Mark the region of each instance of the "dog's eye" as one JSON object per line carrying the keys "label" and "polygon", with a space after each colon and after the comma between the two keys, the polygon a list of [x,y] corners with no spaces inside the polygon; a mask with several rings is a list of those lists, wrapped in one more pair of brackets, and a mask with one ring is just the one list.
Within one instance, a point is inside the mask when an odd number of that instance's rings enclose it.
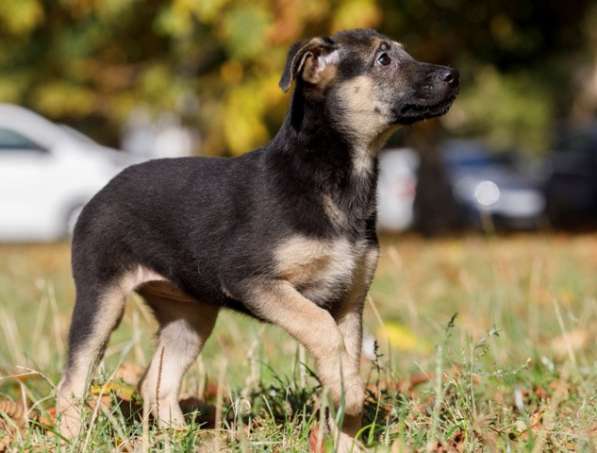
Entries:
{"label": "dog's eye", "polygon": [[378,63],[385,66],[389,65],[391,63],[391,59],[387,53],[382,53],[378,56],[377,61]]}

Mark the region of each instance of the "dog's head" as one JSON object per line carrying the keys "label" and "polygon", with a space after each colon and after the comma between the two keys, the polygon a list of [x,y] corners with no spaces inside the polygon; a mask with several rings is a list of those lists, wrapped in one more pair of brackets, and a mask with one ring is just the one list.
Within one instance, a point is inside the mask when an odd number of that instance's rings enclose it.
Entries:
{"label": "dog's head", "polygon": [[447,112],[458,92],[459,82],[458,71],[449,67],[420,62],[411,57],[399,43],[373,30],[358,29],[340,32],[330,37],[320,37],[296,43],[290,49],[284,72],[279,84],[283,90],[288,90],[292,82],[296,80],[296,89],[306,99],[317,100],[325,105],[325,110],[336,126],[344,132],[371,142],[401,124],[411,124],[417,121],[442,115]]}

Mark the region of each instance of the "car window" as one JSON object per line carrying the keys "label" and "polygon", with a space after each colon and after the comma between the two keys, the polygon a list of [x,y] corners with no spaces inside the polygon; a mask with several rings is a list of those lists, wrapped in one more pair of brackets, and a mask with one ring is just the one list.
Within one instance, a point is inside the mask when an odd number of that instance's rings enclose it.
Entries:
{"label": "car window", "polygon": [[0,127],[0,154],[4,151],[24,151],[45,152],[45,149],[25,136],[13,130]]}

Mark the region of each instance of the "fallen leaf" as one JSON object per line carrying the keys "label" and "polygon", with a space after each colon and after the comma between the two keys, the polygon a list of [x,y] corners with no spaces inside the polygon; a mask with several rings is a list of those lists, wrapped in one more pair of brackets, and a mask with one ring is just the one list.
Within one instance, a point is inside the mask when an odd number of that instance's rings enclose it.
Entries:
{"label": "fallen leaf", "polygon": [[403,351],[406,351],[426,353],[432,350],[430,344],[425,340],[417,336],[407,327],[398,323],[386,322],[378,329],[377,333],[378,337],[387,339],[386,340],[394,347]]}
{"label": "fallen leaf", "polygon": [[[24,429],[27,424],[29,416],[26,404],[17,402],[10,400],[4,399],[0,401],[0,430],[5,432],[4,436],[0,439],[0,452],[7,451],[15,437],[16,434]],[[31,415],[36,415],[35,413]]]}
{"label": "fallen leaf", "polygon": [[115,381],[104,384],[95,384],[90,387],[89,393],[94,396],[104,395],[105,396],[109,396],[110,394],[114,394],[120,398],[124,400],[130,400],[134,399],[136,392],[136,387],[132,385],[122,381]]}
{"label": "fallen leaf", "polygon": [[6,451],[8,451],[8,447],[9,447],[13,439],[13,437],[9,434],[7,434],[0,438],[0,453],[2,453]]}
{"label": "fallen leaf", "polygon": [[[25,424],[27,420],[26,407],[24,404],[20,403],[10,400],[0,400],[0,414],[11,419],[17,426],[21,426]],[[0,427],[7,423],[0,417]]]}

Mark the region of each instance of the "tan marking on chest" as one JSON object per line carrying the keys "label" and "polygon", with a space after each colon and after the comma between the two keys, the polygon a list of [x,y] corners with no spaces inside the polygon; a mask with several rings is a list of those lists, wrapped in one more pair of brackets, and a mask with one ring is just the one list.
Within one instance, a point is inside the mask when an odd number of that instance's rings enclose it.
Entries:
{"label": "tan marking on chest", "polygon": [[309,287],[308,293],[313,297],[320,299],[332,296],[335,288],[349,284],[352,278],[356,259],[352,246],[347,239],[323,240],[312,239],[297,235],[282,242],[275,250],[276,270],[280,278],[287,280],[296,287],[302,286]]}

